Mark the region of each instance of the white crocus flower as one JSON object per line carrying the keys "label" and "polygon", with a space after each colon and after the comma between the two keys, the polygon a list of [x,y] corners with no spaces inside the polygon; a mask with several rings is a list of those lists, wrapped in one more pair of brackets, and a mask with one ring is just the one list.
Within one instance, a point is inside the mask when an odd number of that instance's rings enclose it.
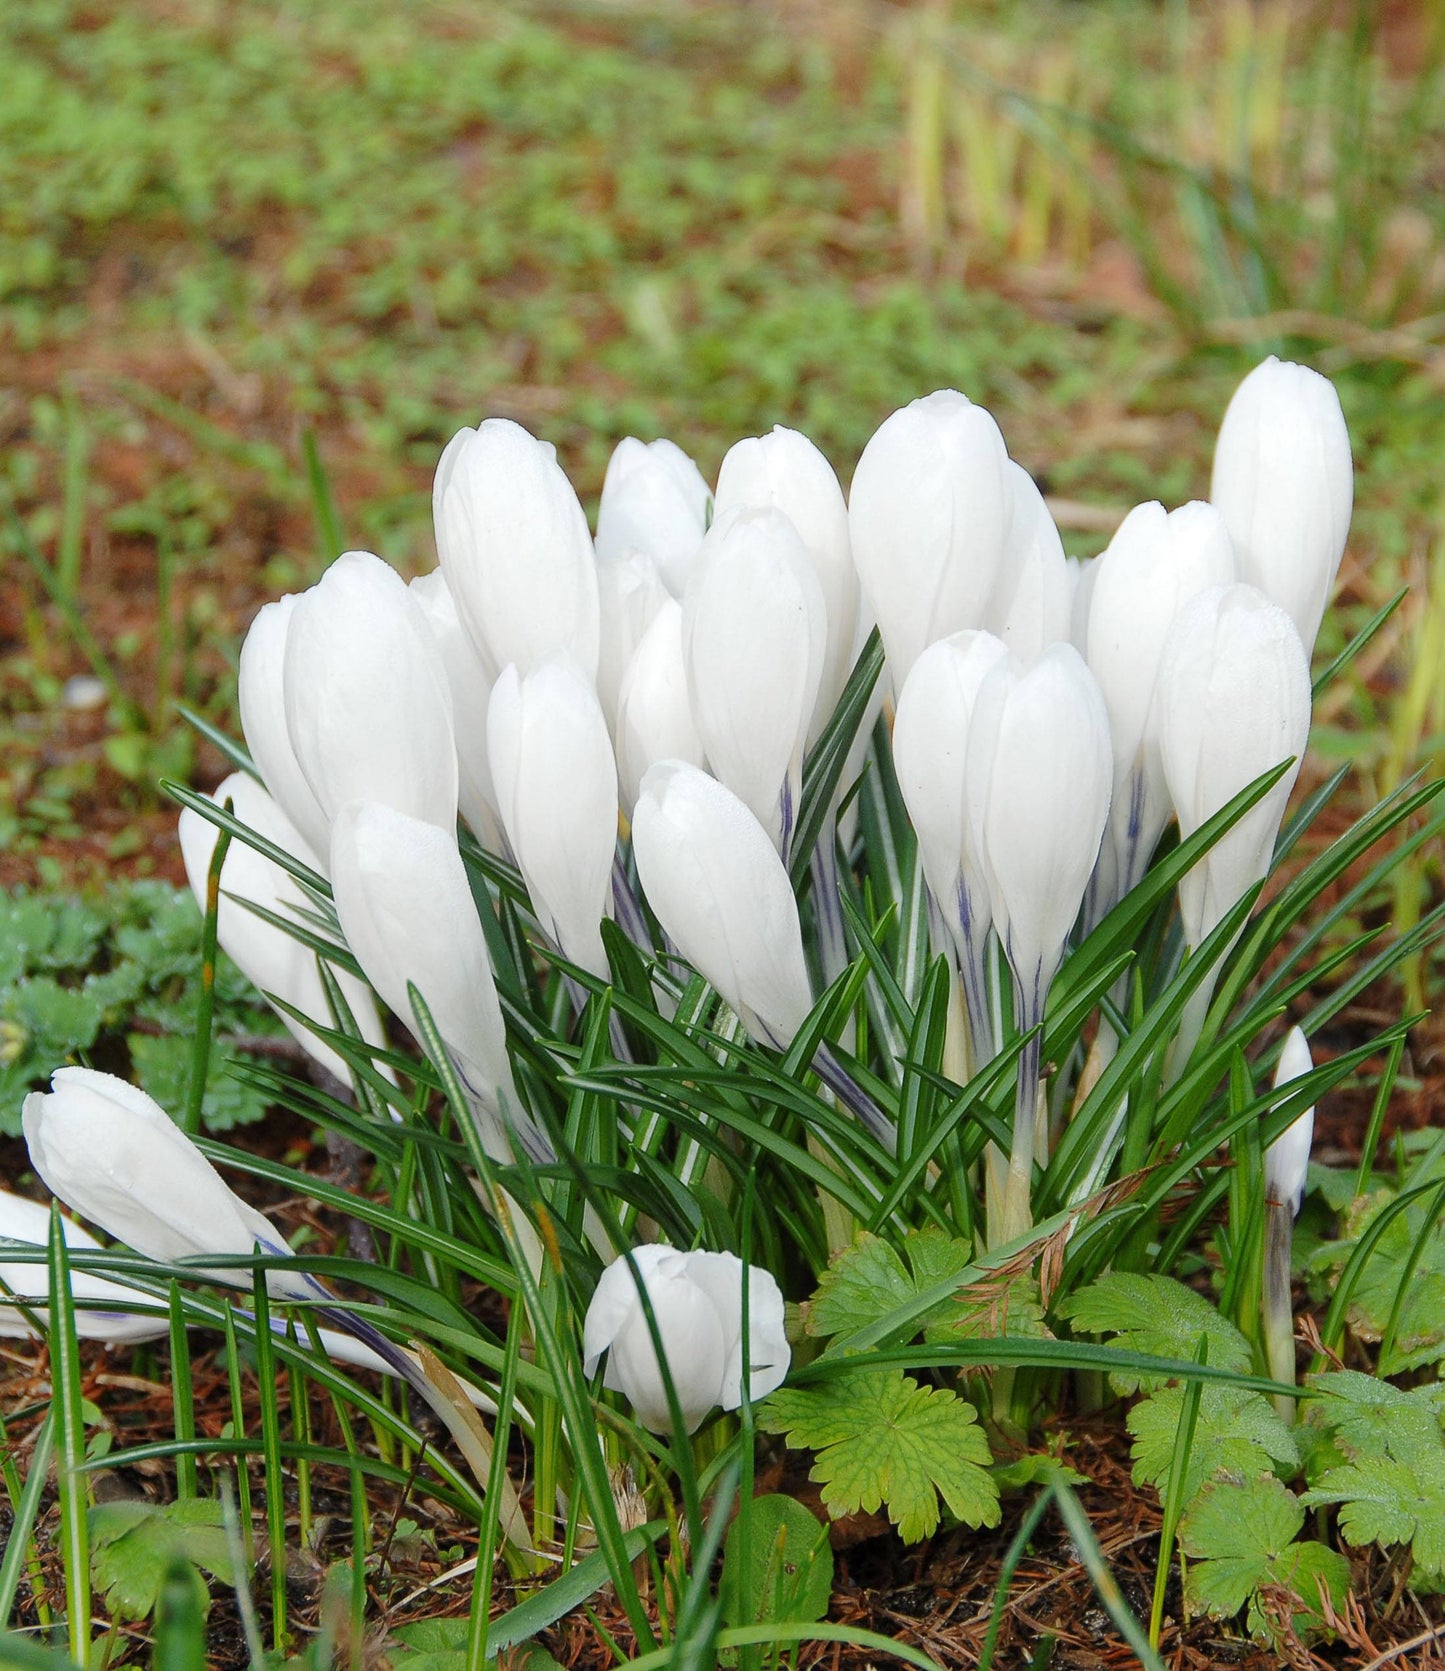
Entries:
{"label": "white crocus flower", "polygon": [[700,767],[705,764],[705,751],[692,718],[682,646],[682,609],[676,600],[669,598],[657,613],[637,647],[622,680],[616,727],[618,771],[623,811],[630,821],[646,770],[661,759],[679,759]]}
{"label": "white crocus flower", "polygon": [[[1265,1150],[1265,1248],[1262,1301],[1263,1329],[1269,1372],[1277,1380],[1293,1386],[1296,1376],[1291,1285],[1291,1261],[1293,1225],[1302,1205],[1313,1134],[1315,1109],[1312,1105],[1300,1114]],[[1276,1091],[1311,1071],[1314,1065],[1308,1043],[1300,1027],[1293,1027],[1284,1041],[1273,1082]],[[1278,1394],[1275,1406],[1285,1421],[1294,1420],[1296,1400]]]}
{"label": "white crocus flower", "polygon": [[564,651],[592,678],[599,663],[599,610],[595,554],[583,510],[549,443],[541,442],[511,420],[493,418],[455,435],[444,450],[434,480],[433,509],[438,555],[462,623],[493,679],[510,663],[526,671]]}
{"label": "white crocus flower", "polygon": [[711,527],[683,601],[683,650],[693,719],[713,772],[749,806],[781,852],[786,852],[799,807],[804,746],[815,703],[827,642],[826,608],[819,583],[797,531],[783,512],[766,507],[722,512]]}
{"label": "white crocus flower", "polygon": [[329,821],[298,762],[287,725],[284,680],[285,649],[289,627],[299,596],[288,594],[262,607],[251,624],[240,650],[237,695],[241,726],[251,757],[272,797],[314,853],[324,854],[329,841]]}
{"label": "white crocus flower", "polygon": [[599,505],[596,544],[599,561],[611,561],[635,549],[652,559],[673,596],[683,595],[710,519],[712,493],[693,460],[673,442],[661,438],[648,444],[629,436],[618,443],[609,461]]}
{"label": "white crocus flower", "polygon": [[[154,1312],[166,1302],[138,1289],[72,1266],[70,1274],[77,1336],[114,1345],[128,1345],[161,1338],[169,1334],[170,1318]],[[48,1248],[50,1233],[50,1206],[0,1190],[0,1289],[26,1304],[42,1327],[47,1326],[50,1294],[46,1263],[3,1258],[5,1241],[36,1249]],[[324,1327],[318,1331],[322,1348],[332,1360],[395,1377],[398,1369],[360,1341]],[[101,1243],[80,1225],[62,1214],[62,1231],[68,1250],[83,1254],[106,1252]],[[17,1305],[0,1300],[0,1338],[28,1338],[33,1332]],[[491,1402],[471,1385],[463,1385],[468,1398],[485,1409]],[[272,1329],[283,1336],[289,1327],[284,1317],[272,1317]],[[135,1307],[149,1308],[149,1315],[135,1314]]]}
{"label": "white crocus flower", "polygon": [[[1304,1197],[1307,1172],[1313,1137],[1315,1108],[1311,1106],[1298,1115],[1266,1149],[1264,1157],[1266,1199],[1288,1210],[1292,1218],[1298,1216]],[[1302,1030],[1297,1026],[1290,1029],[1282,1047],[1273,1082],[1274,1088],[1279,1089],[1310,1072],[1314,1065],[1308,1043]]]}
{"label": "white crocus flower", "polygon": [[459,767],[459,808],[461,816],[481,844],[493,852],[501,851],[499,816],[487,752],[487,717],[492,681],[462,624],[444,574],[438,569],[410,581],[409,592],[421,606],[437,646],[452,701],[454,735]]}
{"label": "white crocus flower", "polygon": [[609,913],[619,808],[616,768],[610,734],[592,683],[569,658],[557,656],[524,675],[515,667],[505,668],[493,690],[489,718],[489,749],[503,825],[541,926],[567,957],[603,980],[609,973],[599,925]]}
{"label": "white crocus flower", "polygon": [[[166,1263],[209,1256],[288,1255],[290,1251],[277,1227],[233,1193],[193,1143],[150,1096],[114,1076],[79,1067],[65,1067],[52,1074],[52,1091],[28,1094],[22,1112],[23,1131],[33,1169],[58,1198],[119,1241],[150,1258]],[[311,1277],[274,1269],[267,1274],[269,1291],[281,1298],[314,1298],[321,1290]],[[245,1269],[202,1270],[202,1274],[229,1285],[247,1285]]]}
{"label": "white crocus flower", "polygon": [[284,695],[288,732],[302,771],[329,821],[352,799],[374,799],[452,831],[457,820],[459,775],[450,690],[425,613],[395,570],[371,553],[353,551],[338,557],[317,585],[297,600],[287,630],[284,660]]}
{"label": "white crocus flower", "polygon": [[1353,470],[1349,437],[1337,393],[1330,381],[1311,369],[1272,356],[1250,372],[1233,395],[1217,438],[1210,497],[1224,517],[1235,546],[1241,579],[1255,585],[1290,615],[1308,655],[1312,650],[1346,544],[1353,503]]}
{"label": "white crocus flower", "polygon": [[892,739],[895,774],[918,839],[926,881],[958,952],[976,1063],[992,1055],[984,954],[991,918],[991,902],[980,855],[974,851],[967,816],[964,779],[971,721],[981,685],[995,667],[1009,658],[1003,643],[988,632],[966,631],[934,643],[917,658],[899,695]]}
{"label": "white crocus flower", "polygon": [[506,1046],[505,1029],[481,923],[455,839],[431,825],[376,803],[356,802],[345,807],[333,825],[332,880],[338,918],[348,944],[370,982],[397,1016],[413,1020],[408,984],[417,988],[472,1100],[487,1152],[496,1160],[512,1160],[507,1124],[516,1124],[519,1140],[535,1160],[551,1161],[551,1147],[520,1110]]}
{"label": "white crocus flower", "polygon": [[1032,476],[1011,459],[1005,469],[1012,491],[1012,512],[1008,537],[1002,553],[996,586],[988,611],[988,624],[1016,658],[1028,664],[1053,643],[1069,641],[1075,585],[1057,526]]}
{"label": "white crocus flower", "polygon": [[[216,933],[221,947],[263,996],[279,999],[326,1026],[334,1025],[314,950],[246,908],[248,901],[300,926],[317,908],[287,871],[237,837],[231,840],[222,867]],[[273,799],[248,774],[236,773],[222,782],[210,798],[220,807],[230,800],[237,821],[319,873],[325,868]],[[202,912],[206,909],[209,872],[219,832],[216,825],[189,808],[180,814],[178,835],[188,880]],[[380,1047],[386,1042],[372,993],[347,970],[331,969],[366,1043]],[[340,1054],[279,1006],[276,1013],[307,1055],[345,1084],[351,1072]]]}
{"label": "white crocus flower", "polygon": [[844,688],[854,660],[859,611],[859,585],[851,551],[847,507],[835,472],[821,451],[802,433],[777,425],[769,435],[740,440],[725,455],[718,478],[716,509],[719,518],[728,510],[772,506],[786,515],[797,531],[820,586],[825,605],[826,643],[820,680],[806,739],[811,747],[831,717]]}
{"label": "white crocus flower", "polygon": [[[49,1206],[0,1190],[0,1338],[27,1338],[33,1331],[20,1310],[3,1295],[25,1302],[42,1326],[48,1326],[49,1286],[46,1264],[5,1260],[5,1241],[42,1249],[49,1245],[51,1214]],[[130,1315],[133,1307],[156,1308],[156,1298],[90,1272],[72,1269],[70,1285],[74,1303],[77,1336],[117,1344],[146,1341],[164,1336],[170,1327],[166,1316]],[[72,1220],[61,1215],[62,1234],[68,1249],[83,1253],[104,1251],[100,1242]]]}
{"label": "white crocus flower", "polygon": [[864,597],[880,628],[894,690],[900,689],[918,655],[927,645],[962,629],[983,627],[1008,536],[1013,503],[1006,448],[993,416],[956,391],[937,391],[892,414],[867,443],[853,478],[849,511],[851,543]]}
{"label": "white crocus flower", "polygon": [[1240,583],[1201,592],[1180,611],[1166,641],[1159,672],[1159,740],[1166,779],[1185,839],[1268,769],[1292,759],[1291,769],[1184,877],[1178,890],[1186,942],[1196,947],[1253,884],[1267,876],[1279,828],[1308,738],[1312,694],[1304,650],[1290,617],[1253,586]]}
{"label": "white crocus flower", "polygon": [[1096,564],[1088,626],[1087,659],[1102,691],[1109,714],[1115,773],[1108,837],[1101,852],[1092,913],[1098,919],[1139,881],[1173,811],[1160,752],[1157,683],[1165,642],[1181,607],[1200,592],[1234,580],[1234,557],[1227,530],[1216,508],[1198,501],[1167,513],[1154,501],[1131,509]]}
{"label": "white crocus flower", "polygon": [[[605,1352],[604,1387],[624,1394],[642,1424],[653,1432],[668,1432],[672,1425],[665,1383],[637,1283],[647,1295],[686,1431],[692,1434],[712,1408],[735,1409],[742,1405],[745,1354],[750,1400],[762,1399],[783,1383],[792,1357],[784,1330],[784,1300],[775,1278],[759,1266],[746,1267],[735,1255],[704,1252],[684,1253],[659,1244],[645,1244],[607,1266],[590,1303],[584,1324],[584,1373],[592,1376]],[[742,1293],[747,1282],[748,1337],[744,1354]]]}
{"label": "white crocus flower", "polygon": [[[1058,969],[1096,859],[1107,818],[1113,770],[1107,713],[1096,682],[1071,644],[1056,644],[1025,671],[1011,660],[999,663],[983,682],[976,701],[964,769],[970,833],[988,885],[993,919],[1014,977],[1015,1017],[1022,1032],[1042,1021],[1049,987]],[[1029,1226],[1040,1042],[1036,1036],[1020,1056],[1015,1119],[1001,1238],[990,1233],[995,1242],[1023,1233]]]}
{"label": "white crocus flower", "polygon": [[659,922],[682,954],[738,1013],[752,1037],[781,1051],[790,1043],[813,1005],[795,896],[781,860],[758,819],[732,791],[693,765],[663,760],[645,773],[633,817],[633,847],[641,886]]}

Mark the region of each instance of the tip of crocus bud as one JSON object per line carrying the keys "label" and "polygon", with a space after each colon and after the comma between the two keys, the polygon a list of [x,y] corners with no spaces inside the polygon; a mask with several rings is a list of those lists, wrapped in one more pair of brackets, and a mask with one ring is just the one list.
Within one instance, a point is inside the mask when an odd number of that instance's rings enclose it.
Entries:
{"label": "tip of crocus bud", "polygon": [[[1310,1106],[1292,1122],[1266,1150],[1264,1159],[1266,1196],[1268,1201],[1289,1207],[1293,1216],[1298,1216],[1303,1200],[1308,1163],[1312,1143],[1315,1108]],[[1294,1027],[1286,1037],[1273,1080],[1274,1089],[1278,1089],[1310,1072],[1314,1064],[1305,1036],[1300,1028]]]}

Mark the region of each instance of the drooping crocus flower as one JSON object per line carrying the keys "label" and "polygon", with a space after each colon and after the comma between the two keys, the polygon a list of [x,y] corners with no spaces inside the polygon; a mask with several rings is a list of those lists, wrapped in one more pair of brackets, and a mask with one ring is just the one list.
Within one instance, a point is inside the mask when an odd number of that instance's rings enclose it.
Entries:
{"label": "drooping crocus flower", "polygon": [[332,830],[332,882],[338,918],[348,944],[370,982],[398,1017],[413,1018],[408,983],[419,991],[470,1096],[488,1155],[505,1162],[513,1159],[506,1128],[513,1125],[525,1150],[543,1164],[555,1158],[545,1137],[530,1122],[517,1100],[500,1007],[481,924],[455,839],[433,826],[376,803],[356,802],[343,809]]}
{"label": "drooping crocus flower", "polygon": [[1115,771],[1109,828],[1095,879],[1091,916],[1097,921],[1139,881],[1173,811],[1160,753],[1157,686],[1160,663],[1169,630],[1183,605],[1203,590],[1234,580],[1234,557],[1227,530],[1216,508],[1198,501],[1166,514],[1161,504],[1154,502],[1135,507],[1124,519],[1107,549],[1096,561],[1088,626],[1087,661],[1101,688],[1109,715]]}
{"label": "drooping crocus flower", "polygon": [[[326,1286],[292,1262],[292,1253],[276,1226],[232,1192],[197,1148],[148,1095],[114,1076],[69,1066],[52,1074],[52,1091],[27,1095],[21,1121],[32,1165],[57,1198],[138,1253],[167,1265],[180,1260],[261,1254],[284,1262],[266,1272],[267,1290],[278,1299],[311,1302],[318,1317],[339,1325],[361,1350],[327,1336],[323,1343],[334,1357],[396,1375],[415,1388],[448,1427],[480,1477],[486,1477],[486,1465],[449,1398],[431,1381],[420,1361],[342,1305]],[[245,1267],[197,1268],[197,1275],[229,1287],[249,1287]],[[463,1384],[464,1396],[485,1404],[477,1389]]]}
{"label": "drooping crocus flower", "polygon": [[711,526],[683,602],[683,646],[692,716],[714,774],[746,803],[782,852],[786,852],[800,802],[803,751],[814,708],[827,642],[826,608],[820,586],[797,531],[781,511],[766,507],[722,512]]}
{"label": "drooping crocus flower", "polygon": [[583,509],[550,444],[541,442],[511,420],[493,418],[455,435],[444,451],[434,480],[433,507],[438,557],[464,626],[492,679],[509,663],[528,671],[557,653],[567,653],[592,679],[598,667],[599,613],[595,554]]}
{"label": "drooping crocus flower", "polygon": [[[88,1271],[71,1270],[71,1291],[76,1305],[75,1318],[77,1336],[120,1344],[162,1338],[170,1326],[165,1316],[130,1314],[135,1305],[154,1309],[156,1302],[151,1296]],[[27,1303],[42,1326],[48,1325],[48,1273],[45,1264],[5,1260],[4,1241],[42,1249],[50,1243],[50,1207],[0,1190],[0,1291]],[[6,1298],[0,1297],[0,1338],[27,1338],[33,1331],[21,1311]],[[103,1251],[101,1243],[73,1220],[62,1216],[62,1232],[68,1249],[79,1252]]]}
{"label": "drooping crocus flower", "polygon": [[847,508],[836,474],[822,452],[801,433],[777,425],[770,434],[738,441],[724,457],[719,474],[716,501],[717,517],[730,510],[772,506],[785,514],[797,532],[819,583],[825,606],[826,644],[817,693],[805,740],[810,747],[833,714],[854,660],[859,607],[859,585],[851,551]]}
{"label": "drooping crocus flower", "polygon": [[648,444],[629,436],[618,443],[609,461],[599,505],[596,544],[599,561],[611,561],[631,551],[642,552],[655,563],[673,596],[681,598],[710,520],[712,493],[693,460],[673,442],[661,438]]}
{"label": "drooping crocus flower", "polygon": [[1235,547],[1240,578],[1256,586],[1288,613],[1295,625],[1309,659],[1347,541],[1353,498],[1353,470],[1349,437],[1337,393],[1330,381],[1308,367],[1270,357],[1248,374],[1231,399],[1216,444],[1210,497],[1224,518]]}
{"label": "drooping crocus flower", "polygon": [[240,650],[237,696],[241,726],[252,759],[272,797],[322,865],[329,840],[329,821],[298,762],[287,725],[284,684],[285,647],[291,619],[299,597],[290,593],[262,607],[250,626]]}
{"label": "drooping crocus flower", "polygon": [[287,728],[299,765],[329,821],[352,799],[374,799],[451,831],[457,822],[459,773],[449,685],[425,613],[395,570],[369,552],[347,552],[332,563],[319,583],[296,600],[286,635],[283,681]]}
{"label": "drooping crocus flower", "polygon": [[[971,838],[989,889],[993,920],[1014,977],[1015,1017],[1022,1032],[1042,1021],[1048,989],[1058,969],[1098,853],[1108,813],[1113,770],[1107,713],[1096,682],[1071,644],[1055,644],[1025,670],[1012,661],[1000,662],[983,682],[976,701],[965,762],[965,787]],[[1032,1039],[1019,1059],[1017,1099],[1002,1240],[1029,1228],[1040,1040]]]}
{"label": "drooping crocus flower", "polygon": [[[150,1096],[116,1077],[81,1067],[64,1067],[53,1073],[51,1092],[31,1092],[23,1102],[22,1127],[32,1166],[58,1199],[135,1251],[162,1262],[211,1256],[283,1255],[291,1253],[277,1227],[229,1190],[210,1163]],[[311,1277],[281,1269],[267,1272],[268,1289],[279,1298],[313,1298],[326,1292]],[[201,1274],[224,1284],[246,1285],[245,1270],[202,1268]]]}
{"label": "drooping crocus flower", "polygon": [[493,690],[489,715],[489,751],[503,825],[542,928],[571,960],[604,980],[609,972],[600,932],[601,919],[609,913],[619,806],[615,760],[610,735],[591,680],[567,657],[557,656],[523,675],[517,667],[506,667]]}
{"label": "drooping crocus flower", "polygon": [[991,414],[956,391],[937,391],[892,414],[868,442],[855,471],[849,505],[851,542],[864,598],[880,628],[894,690],[900,689],[918,655],[928,644],[961,630],[984,626],[1010,526],[1014,498],[1004,441]]}
{"label": "drooping crocus flower", "polygon": [[[169,1331],[169,1317],[154,1313],[164,1302],[129,1285],[72,1266],[70,1277],[77,1336],[114,1345],[131,1344],[163,1338]],[[49,1245],[50,1206],[0,1190],[0,1244],[8,1241],[39,1250]],[[0,1258],[0,1286],[23,1303],[43,1327],[48,1325],[50,1291],[45,1263]],[[321,1345],[332,1360],[392,1375],[397,1371],[372,1350],[344,1334],[324,1328],[319,1331]],[[69,1250],[84,1254],[105,1252],[100,1242],[74,1220],[61,1215],[62,1232]],[[33,1330],[17,1305],[0,1300],[0,1338],[28,1338]],[[271,1325],[280,1334],[288,1325],[277,1316]]]}
{"label": "drooping crocus flower", "polygon": [[590,1303],[584,1324],[584,1373],[593,1375],[603,1354],[608,1354],[603,1386],[622,1393],[632,1405],[640,1422],[653,1432],[668,1432],[672,1424],[662,1371],[639,1293],[639,1280],[651,1306],[686,1432],[693,1433],[711,1409],[736,1410],[744,1400],[743,1290],[747,1282],[748,1336],[746,1350],[749,1399],[762,1399],[784,1382],[792,1356],[784,1330],[784,1300],[775,1278],[760,1266],[745,1267],[735,1255],[700,1251],[686,1253],[658,1244],[647,1244],[607,1266]]}
{"label": "drooping crocus flower", "polygon": [[[246,900],[300,925],[316,907],[291,876],[273,861],[235,837],[229,845],[221,871],[216,933],[221,946],[263,996],[278,998],[327,1027],[334,1025],[314,950],[246,908]],[[222,782],[210,798],[220,807],[230,800],[237,820],[320,874],[325,868],[272,798],[248,774],[236,773]],[[188,880],[202,912],[206,907],[209,871],[219,831],[216,826],[189,807],[180,814],[178,834]],[[331,970],[367,1043],[381,1047],[386,1041],[372,993],[346,969]],[[277,1007],[278,1017],[309,1056],[344,1084],[351,1072],[339,1053],[285,1011]]]}

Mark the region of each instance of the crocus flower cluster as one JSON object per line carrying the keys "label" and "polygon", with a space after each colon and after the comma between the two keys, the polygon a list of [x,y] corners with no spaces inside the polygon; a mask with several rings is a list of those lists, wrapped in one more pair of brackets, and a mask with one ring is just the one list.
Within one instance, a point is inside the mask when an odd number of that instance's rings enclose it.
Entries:
{"label": "crocus flower cluster", "polygon": [[[411,1023],[410,987],[422,994],[493,1157],[553,1161],[553,1146],[518,1095],[475,890],[458,846],[458,822],[521,875],[541,944],[591,980],[610,977],[601,924],[611,916],[650,958],[680,959],[706,977],[758,1045],[784,1051],[849,955],[836,891],[852,860],[839,803],[865,766],[867,718],[813,854],[797,853],[804,766],[876,624],[894,770],[917,835],[937,951],[952,963],[963,1000],[963,1065],[981,1067],[1000,1047],[1003,1004],[1024,1034],[1003,1223],[1009,1235],[1028,1229],[1031,1177],[1047,1146],[1036,1029],[1069,947],[1139,882],[1169,821],[1186,837],[1268,769],[1291,763],[1273,788],[1181,882],[1183,940],[1195,949],[1267,869],[1310,725],[1309,655],[1343,550],[1351,499],[1349,442],[1334,388],[1315,372],[1269,359],[1243,381],[1219,434],[1210,502],[1134,508],[1097,559],[1069,559],[1046,502],[987,411],[953,390],[933,393],[890,415],[862,451],[848,498],[820,450],[788,428],[738,442],[723,459],[715,490],[672,442],[623,440],[607,468],[595,536],[552,447],[503,418],[458,432],[441,456],[432,497],[439,568],[407,584],[376,555],[346,552],[309,591],[263,608],[241,652],[239,711],[260,784],[236,777],[216,791],[245,823],[329,882],[337,932],[386,1006]],[[329,905],[237,841],[225,863],[219,937],[263,990],[326,1025],[317,967],[273,921]],[[714,1341],[701,1299],[717,1286],[646,1248],[637,1258],[665,1336],[683,1310]],[[611,1305],[587,1347],[614,1352],[608,1377],[654,1419],[657,1397],[634,1391],[644,1336]],[[892,1127],[824,1046],[813,1065],[886,1152]],[[811,861],[822,967],[810,970],[792,874]],[[200,892],[211,847],[196,818],[182,830],[190,876]],[[371,996],[341,980],[364,1037],[380,1037]],[[678,1377],[688,1414],[733,1397],[708,1369],[705,1407]],[[335,1052],[289,1016],[299,1042],[334,1073]],[[731,1312],[717,1324],[732,1364]]]}

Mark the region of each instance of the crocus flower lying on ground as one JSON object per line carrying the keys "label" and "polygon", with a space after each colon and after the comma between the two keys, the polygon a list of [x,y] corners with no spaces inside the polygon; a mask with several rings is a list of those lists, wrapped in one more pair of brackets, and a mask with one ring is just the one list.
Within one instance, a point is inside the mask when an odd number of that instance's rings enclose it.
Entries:
{"label": "crocus flower lying on ground", "polygon": [[736,1409],[744,1399],[743,1286],[746,1278],[748,1293],[747,1373],[749,1398],[761,1399],[784,1382],[792,1355],[784,1333],[784,1300],[773,1275],[756,1266],[746,1267],[732,1253],[686,1252],[651,1243],[615,1260],[604,1272],[591,1301],[584,1324],[585,1373],[593,1374],[603,1354],[608,1354],[603,1386],[625,1394],[643,1425],[657,1433],[672,1428],[665,1385],[638,1288],[639,1277],[650,1303],[686,1431],[694,1432],[711,1408]]}
{"label": "crocus flower lying on ground", "polygon": [[[52,1092],[27,1095],[21,1121],[34,1170],[58,1198],[121,1242],[152,1259],[168,1262],[203,1256],[289,1255],[280,1231],[227,1187],[219,1174],[151,1097],[117,1077],[81,1067],[62,1067],[52,1075]],[[268,1288],[280,1298],[330,1297],[312,1278],[275,1270],[268,1275]],[[200,1272],[223,1283],[245,1282],[244,1273],[226,1269]]]}

